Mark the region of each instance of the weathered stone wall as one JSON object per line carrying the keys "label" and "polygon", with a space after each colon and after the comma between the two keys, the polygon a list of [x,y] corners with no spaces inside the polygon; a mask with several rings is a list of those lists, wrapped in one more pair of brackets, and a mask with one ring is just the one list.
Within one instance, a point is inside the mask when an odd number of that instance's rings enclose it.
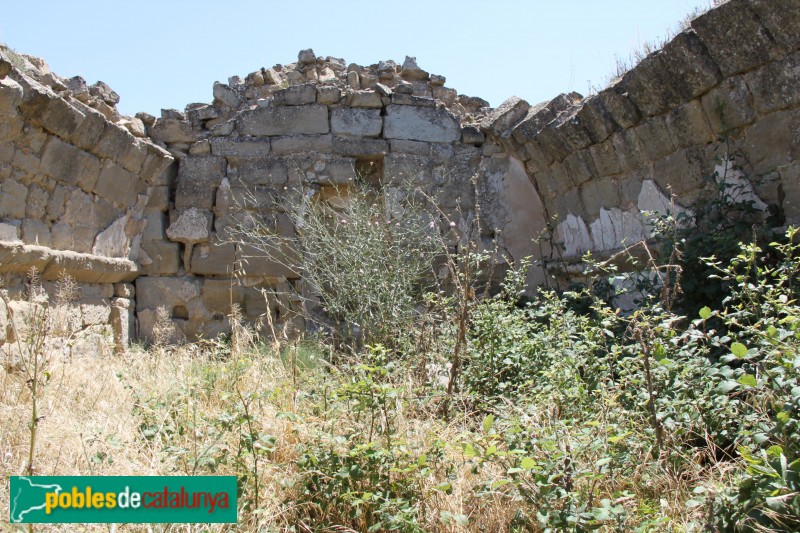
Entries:
{"label": "weathered stone wall", "polygon": [[[644,211],[667,212],[674,194],[677,204],[673,210],[684,210],[710,189],[707,177],[717,174],[737,181],[743,198],[766,210],[768,203],[784,213],[788,223],[800,223],[800,52],[800,4],[793,0],[732,0],[700,16],[658,52],[652,54],[603,91],[584,99],[573,92],[534,107],[516,97],[507,101],[482,123],[487,136],[523,162],[540,195],[548,217],[555,218],[556,240],[561,243],[566,261],[576,261],[587,249],[603,255],[649,235]],[[733,153],[754,187],[742,182],[743,174],[731,169],[735,162],[724,162]],[[719,141],[722,136],[732,143],[728,154]]]}
{"label": "weathered stone wall", "polygon": [[[496,239],[506,259],[520,259],[535,252],[527,234],[544,229],[541,205],[521,162],[513,160],[496,143],[487,143],[477,124],[485,116],[486,101],[461,95],[444,86],[445,78],[424,72],[411,57],[401,65],[388,61],[367,67],[348,65],[336,58],[317,58],[310,49],[300,53],[297,63],[253,72],[244,79],[231,78],[228,84],[215,83],[212,104],[189,104],[184,112],[164,110],[160,119],[140,114],[150,137],[168,149],[179,161],[173,200],[165,189],[148,211],[142,249],[149,259],[142,262],[146,276],[137,280],[137,312],[142,333],[151,336],[159,305],[171,310],[172,319],[186,337],[210,336],[230,329],[228,315],[232,302],[241,306],[247,321],[271,320],[277,328],[303,328],[290,294],[306,294],[299,274],[280,262],[265,258],[245,242],[233,242],[228,230],[247,214],[240,211],[252,194],[259,209],[300,188],[327,201],[334,201],[359,173],[382,184],[387,195],[395,195],[406,181],[437,199],[446,219],[467,232],[476,215],[472,177],[478,175],[478,193],[484,219],[482,237],[489,246]],[[282,237],[293,236],[296,228],[278,206],[273,213],[275,231]]]}
{"label": "weathered stone wall", "polygon": [[[71,305],[78,330],[114,339],[121,345],[129,341],[133,319],[133,281],[140,273],[138,262],[139,239],[145,226],[144,211],[153,191],[160,183],[162,172],[174,161],[171,155],[144,138],[144,127],[135,128],[134,119],[122,119],[113,107],[119,97],[103,83],[87,87],[81,78],[65,80],[51,73],[42,61],[0,49],[0,268],[13,308],[18,306],[17,323],[23,323],[26,275],[34,266],[47,294],[55,292],[53,281],[66,273],[78,282],[78,299]],[[0,326],[0,346],[9,338],[9,328]],[[9,309],[2,309],[2,326],[7,326]]]}
{"label": "weathered stone wall", "polygon": [[[694,20],[688,28],[600,93],[585,98],[573,92],[533,106],[515,96],[493,110],[482,99],[464,96],[445,86],[445,78],[423,71],[411,57],[401,65],[389,60],[365,67],[302,50],[295,64],[266,68],[213,85],[213,102],[187,105],[184,111],[163,110],[161,116],[120,117],[114,107],[119,97],[102,82],[89,87],[81,78],[61,79],[34,58],[10,57],[0,49],[0,272],[9,276],[8,294],[22,300],[24,272],[35,265],[48,283],[64,270],[80,281],[84,300],[78,306],[86,329],[117,321],[116,338],[123,344],[133,320],[134,279],[138,334],[152,338],[162,306],[181,337],[192,339],[230,331],[230,304],[239,304],[247,321],[270,324],[277,330],[303,328],[292,293],[309,296],[299,274],[231,237],[229,230],[248,216],[247,209],[262,211],[297,188],[333,204],[358,173],[384,185],[389,206],[407,181],[438,199],[445,227],[452,220],[462,234],[471,231],[480,205],[479,238],[487,250],[497,245],[503,260],[539,259],[528,282],[542,283],[548,262],[562,269],[588,250],[606,255],[648,235],[647,213],[685,210],[715,187],[705,178],[716,174],[737,182],[742,199],[784,215],[787,222],[800,223],[800,5],[794,0],[731,0]],[[277,206],[270,211],[275,234],[292,237],[296,228]],[[730,152],[721,151],[720,137],[729,140]]]}

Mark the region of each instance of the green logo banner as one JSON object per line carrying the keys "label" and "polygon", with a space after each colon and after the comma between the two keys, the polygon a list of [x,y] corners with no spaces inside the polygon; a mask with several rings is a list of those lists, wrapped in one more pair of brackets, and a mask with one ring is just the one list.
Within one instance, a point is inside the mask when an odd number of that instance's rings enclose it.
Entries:
{"label": "green logo banner", "polygon": [[50,476],[11,476],[10,481],[10,523],[235,523],[237,519],[237,480],[235,476]]}

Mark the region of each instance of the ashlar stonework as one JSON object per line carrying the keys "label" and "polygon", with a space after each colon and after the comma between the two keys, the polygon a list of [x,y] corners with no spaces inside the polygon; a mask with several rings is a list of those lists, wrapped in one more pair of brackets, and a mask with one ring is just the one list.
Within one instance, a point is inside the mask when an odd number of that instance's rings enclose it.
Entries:
{"label": "ashlar stonework", "polygon": [[[586,97],[573,92],[534,105],[516,96],[491,109],[487,101],[447,88],[445,77],[425,71],[415,57],[363,66],[302,50],[295,63],[264,68],[213,85],[207,102],[188,104],[184,110],[164,109],[158,118],[144,113],[125,118],[115,110],[120,96],[104,83],[56,76],[43,61],[0,48],[0,274],[6,275],[10,300],[23,300],[26,273],[35,266],[49,289],[63,271],[77,279],[82,293],[74,312],[88,339],[110,339],[120,350],[134,337],[151,338],[162,307],[182,339],[209,337],[230,331],[230,304],[239,305],[246,320],[294,331],[305,328],[293,293],[304,294],[303,275],[290,267],[298,252],[289,246],[268,258],[249,242],[232,239],[231,230],[255,217],[266,217],[275,235],[293,237],[297,229],[279,207],[281,198],[298,190],[314,201],[341,202],[356,176],[385,187],[387,205],[395,205],[402,184],[420,187],[463,234],[470,230],[479,204],[482,223],[476,233],[484,248],[497,246],[501,263],[533,257],[529,286],[581,271],[581,254],[609,255],[650,234],[653,214],[679,211],[691,218],[693,202],[711,193],[714,175],[730,176],[744,193],[731,201],[748,201],[760,209],[783,214],[787,223],[800,223],[800,76],[800,27],[792,1],[743,0],[724,4],[696,18],[687,29],[597,94]],[[9,338],[9,309],[0,309],[0,350]],[[723,136],[732,153],[719,154]]]}

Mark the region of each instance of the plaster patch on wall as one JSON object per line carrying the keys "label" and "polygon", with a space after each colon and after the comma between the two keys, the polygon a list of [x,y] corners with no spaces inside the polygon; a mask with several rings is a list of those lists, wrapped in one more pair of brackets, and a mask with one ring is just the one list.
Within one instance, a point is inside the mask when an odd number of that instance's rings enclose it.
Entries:
{"label": "plaster patch on wall", "polygon": [[609,209],[601,208],[598,217],[587,225],[583,218],[570,213],[556,228],[556,237],[563,244],[565,257],[574,257],[582,255],[587,251],[598,252],[610,252],[632,244],[649,236],[654,217],[671,214],[679,220],[690,221],[694,215],[692,211],[670,201],[653,180],[644,180],[637,201],[637,207],[624,211],[616,207]]}
{"label": "plaster patch on wall", "polygon": [[765,211],[767,206],[756,193],[751,182],[740,168],[735,165],[735,161],[729,157],[725,157],[720,163],[715,166],[715,178],[718,184],[723,188],[722,193],[725,200],[735,204],[742,204],[751,203],[752,207],[760,211]]}

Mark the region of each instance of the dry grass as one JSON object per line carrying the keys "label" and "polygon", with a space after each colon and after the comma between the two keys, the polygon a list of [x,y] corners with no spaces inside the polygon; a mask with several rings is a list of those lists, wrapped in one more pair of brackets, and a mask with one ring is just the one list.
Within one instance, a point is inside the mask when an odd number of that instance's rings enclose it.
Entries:
{"label": "dry grass", "polygon": [[[251,530],[270,526],[280,531],[291,524],[293,513],[291,495],[299,444],[313,440],[320,430],[344,434],[356,423],[348,419],[326,420],[323,415],[307,413],[293,386],[293,373],[273,353],[260,353],[247,350],[221,357],[217,345],[209,344],[175,348],[157,347],[149,351],[134,349],[118,356],[83,355],[52,361],[50,371],[52,376],[40,398],[37,446],[33,468],[36,475],[170,475],[211,474],[207,467],[199,466],[205,457],[226,452],[230,459],[239,447],[238,432],[219,432],[214,423],[240,408],[237,390],[253,396],[251,416],[260,430],[275,436],[275,446],[259,469],[259,513],[241,512],[239,526],[151,526],[157,531],[198,531]],[[5,370],[0,385],[0,419],[5,421],[0,430],[0,471],[4,479],[25,472],[29,440],[30,391],[21,373]],[[475,503],[472,489],[487,473],[475,476],[465,471],[454,481],[452,495],[431,490],[438,480],[426,480],[430,501],[425,502],[429,524],[438,524],[440,510],[462,515],[486,514],[483,521],[488,530],[497,530],[514,512],[512,505],[493,497]],[[455,443],[467,420],[446,425],[432,418],[424,420],[401,408],[396,415],[397,435],[412,449],[422,449],[432,437]],[[231,461],[216,466],[214,473],[221,475],[242,475],[248,466],[234,466]],[[299,389],[320,378],[317,370],[307,370],[295,377]],[[185,434],[162,439],[168,425],[183,426]],[[157,438],[147,438],[142,429],[154,424],[163,426]],[[141,531],[149,528],[139,525],[122,525],[111,529],[119,531]],[[0,490],[0,509],[9,509],[8,493]],[[85,531],[102,531],[110,529],[104,525],[87,525]],[[51,531],[72,531],[74,526],[46,526]],[[454,457],[462,455],[458,446],[451,446],[446,452]],[[463,526],[441,526],[443,531],[463,531]],[[279,415],[294,412],[297,418]],[[252,485],[246,497],[252,499]]]}
{"label": "dry grass", "polygon": [[[287,531],[350,531],[320,527],[307,519],[302,494],[305,472],[297,466],[301,456],[341,437],[366,439],[366,416],[330,392],[354,381],[353,374],[325,363],[318,344],[264,343],[239,323],[234,312],[234,332],[229,343],[205,342],[179,347],[155,346],[148,350],[135,347],[123,354],[112,356],[87,353],[50,361],[51,378],[39,393],[39,425],[33,472],[42,475],[237,475],[243,485],[237,525],[84,525],[82,531]],[[476,469],[474,460],[465,454],[464,444],[481,438],[480,419],[467,402],[454,402],[449,422],[436,415],[436,403],[413,398],[429,377],[401,371],[392,375],[390,385],[401,393],[391,406],[394,447],[407,449],[413,464],[420,455],[440,445],[441,456],[428,473],[414,474],[416,519],[426,532],[507,531],[521,508],[530,513],[532,507],[511,490],[484,490],[495,480],[508,477],[505,464],[489,462]],[[574,490],[616,500],[629,510],[629,520],[635,520],[637,501],[661,501],[662,512],[682,521],[693,519],[684,504],[698,477],[724,478],[725,472],[670,472],[659,468],[642,447],[635,479],[613,479],[595,488],[589,480],[576,479]],[[0,464],[3,479],[25,473],[29,443],[30,389],[22,372],[7,367],[0,378]],[[558,414],[546,405],[531,413],[509,403],[507,410],[543,436],[557,435],[558,447],[569,449],[571,436],[555,423]],[[605,449],[588,447],[571,451],[577,469],[591,467],[603,456]],[[270,448],[255,452],[242,444],[241,433],[270,434],[274,439]],[[36,527],[48,531],[75,531],[75,525]],[[353,446],[347,440],[334,444],[344,456]],[[635,496],[619,498],[615,493],[635,486]],[[7,491],[0,491],[0,509],[9,509]],[[452,485],[448,492],[436,488],[445,480]],[[548,452],[543,450],[535,459],[546,463]],[[608,412],[613,413],[614,401],[609,399]]]}

